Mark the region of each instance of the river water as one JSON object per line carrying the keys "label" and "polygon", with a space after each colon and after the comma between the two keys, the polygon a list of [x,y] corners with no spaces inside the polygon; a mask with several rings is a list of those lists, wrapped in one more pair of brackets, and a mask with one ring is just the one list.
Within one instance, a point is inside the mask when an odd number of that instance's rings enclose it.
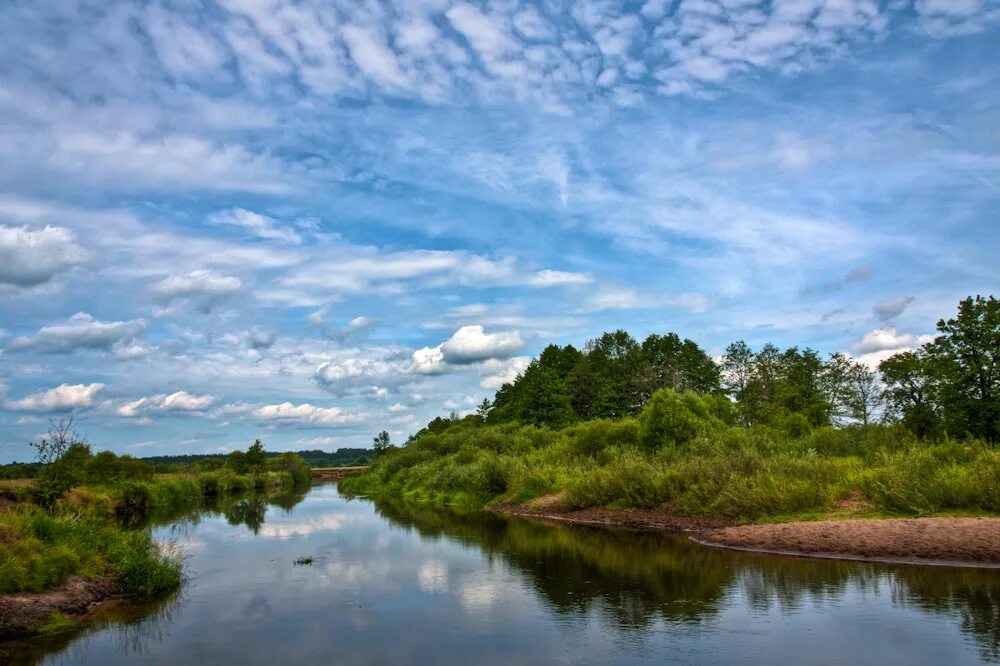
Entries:
{"label": "river water", "polygon": [[[188,579],[179,595],[153,606],[109,608],[87,631],[34,641],[3,657],[17,664],[268,664],[410,664],[487,666],[493,664],[892,664],[921,665],[1000,663],[1000,572],[907,566],[887,566],[751,555],[704,548],[680,536],[547,524],[480,513],[459,514],[423,506],[344,498],[334,484],[316,485],[307,494],[270,499],[249,498],[197,511],[154,528],[157,538],[177,543],[186,553]],[[295,564],[299,557],[313,557],[312,564]]]}

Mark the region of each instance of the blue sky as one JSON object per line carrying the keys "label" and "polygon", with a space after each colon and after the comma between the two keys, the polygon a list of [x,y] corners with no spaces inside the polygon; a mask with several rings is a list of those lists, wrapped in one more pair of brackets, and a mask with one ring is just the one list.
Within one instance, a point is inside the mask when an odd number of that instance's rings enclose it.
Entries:
{"label": "blue sky", "polygon": [[549,342],[581,344],[604,330],[621,327],[638,336],[675,330],[716,354],[733,339],[847,352],[868,362],[920,343],[964,295],[997,292],[1000,196],[1000,3],[989,0],[651,0],[644,2],[326,2],[317,1],[7,2],[0,9],[5,37],[0,43],[0,461],[24,460],[49,419],[72,412],[95,446],[141,455],[230,450],[261,436],[272,450],[366,445],[384,427],[399,441],[434,415],[472,409]]}

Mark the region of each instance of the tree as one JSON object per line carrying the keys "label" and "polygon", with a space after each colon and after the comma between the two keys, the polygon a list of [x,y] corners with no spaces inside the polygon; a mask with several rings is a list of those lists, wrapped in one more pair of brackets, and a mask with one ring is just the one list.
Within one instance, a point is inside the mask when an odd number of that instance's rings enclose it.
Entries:
{"label": "tree", "polygon": [[477,408],[477,415],[481,421],[486,422],[489,416],[491,410],[493,406],[489,399],[485,398],[484,399]]}
{"label": "tree", "polygon": [[880,408],[883,404],[883,396],[882,383],[877,374],[862,363],[855,362],[850,372],[852,392],[851,413],[852,417],[863,425],[869,425],[876,420]]}
{"label": "tree", "polygon": [[30,444],[36,451],[37,461],[43,465],[33,484],[34,491],[41,504],[49,506],[64,495],[69,489],[83,482],[86,474],[86,466],[91,456],[90,446],[76,428],[74,416],[68,418],[50,421],[47,435]]}
{"label": "tree", "polygon": [[969,434],[995,442],[1000,441],[1000,301],[993,297],[975,296],[960,301],[957,315],[954,319],[940,320],[937,325],[939,336],[924,347],[929,363],[928,369],[937,381],[938,395],[946,425],[950,433],[957,435]]}
{"label": "tree", "polygon": [[738,400],[752,378],[755,361],[755,354],[745,342],[741,340],[730,344],[725,351],[722,362],[722,374],[725,385],[731,394]]}
{"label": "tree", "polygon": [[874,421],[883,402],[882,383],[877,374],[865,365],[853,360],[841,353],[831,354],[822,372],[821,378],[823,390],[830,407],[830,417],[836,423],[842,425],[849,422],[856,422],[867,425]]}
{"label": "tree", "polygon": [[389,433],[384,430],[373,438],[373,449],[376,456],[380,455],[388,451],[392,447]]}
{"label": "tree", "polygon": [[251,445],[248,449],[244,457],[245,468],[250,475],[254,483],[258,475],[266,471],[267,465],[267,456],[262,442],[258,437]]}
{"label": "tree", "polygon": [[887,418],[900,420],[904,426],[920,438],[935,436],[940,432],[942,425],[939,409],[936,400],[936,381],[931,374],[927,355],[924,350],[897,353],[881,362],[879,368],[883,380]]}

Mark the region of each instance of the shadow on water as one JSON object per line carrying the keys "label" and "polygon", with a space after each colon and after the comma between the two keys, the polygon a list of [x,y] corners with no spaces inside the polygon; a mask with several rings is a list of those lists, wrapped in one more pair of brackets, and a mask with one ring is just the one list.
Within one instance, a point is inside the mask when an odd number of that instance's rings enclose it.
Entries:
{"label": "shadow on water", "polygon": [[680,535],[558,524],[479,513],[465,513],[412,503],[376,500],[376,511],[393,525],[416,530],[423,538],[455,540],[501,559],[527,575],[533,586],[558,613],[581,614],[596,605],[622,630],[646,628],[658,620],[674,623],[703,623],[717,617],[735,592],[750,609],[794,611],[806,604],[834,602],[850,589],[872,594],[888,594],[894,604],[961,620],[961,631],[974,640],[984,661],[1000,662],[1000,573],[990,570],[874,564],[759,555],[703,547]]}

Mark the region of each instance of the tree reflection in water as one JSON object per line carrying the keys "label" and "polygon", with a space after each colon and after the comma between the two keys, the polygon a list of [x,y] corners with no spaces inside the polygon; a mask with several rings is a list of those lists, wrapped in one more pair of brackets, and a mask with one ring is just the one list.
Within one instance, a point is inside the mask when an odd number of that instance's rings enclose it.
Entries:
{"label": "tree reflection in water", "polygon": [[417,530],[423,537],[451,539],[478,548],[491,557],[499,557],[528,576],[534,588],[558,612],[580,614],[596,606],[621,629],[642,629],[661,619],[669,623],[703,623],[717,616],[731,594],[740,594],[751,610],[766,611],[775,608],[790,614],[805,604],[835,601],[851,590],[891,596],[893,603],[961,619],[961,630],[975,640],[985,660],[1000,661],[1000,573],[994,570],[871,564],[841,561],[756,555],[703,547],[678,534],[664,534],[540,522],[480,513],[465,513],[413,503],[379,500],[374,503],[379,514],[395,525]]}

